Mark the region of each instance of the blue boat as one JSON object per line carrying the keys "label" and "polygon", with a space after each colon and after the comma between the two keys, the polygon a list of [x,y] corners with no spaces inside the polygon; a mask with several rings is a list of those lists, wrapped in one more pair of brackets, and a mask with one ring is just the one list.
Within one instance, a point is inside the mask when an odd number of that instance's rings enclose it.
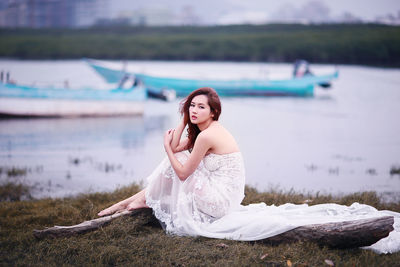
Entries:
{"label": "blue boat", "polygon": [[322,84],[328,84],[332,80],[338,77],[338,72],[337,70],[330,74],[324,75],[307,75],[285,80],[252,80],[248,79],[234,80],[204,80],[192,79],[170,78],[152,76],[138,73],[128,73],[121,70],[117,70],[106,67],[102,65],[96,60],[87,60],[88,64],[109,83],[118,83],[122,78],[128,74],[136,78],[138,83],[142,83],[148,90],[156,91],[167,90],[175,90],[178,96],[186,96],[192,91],[201,87],[212,87],[222,96],[313,96],[315,85]]}
{"label": "blue boat", "polygon": [[144,102],[147,98],[147,93],[144,87],[138,86],[127,89],[120,88],[109,90],[93,89],[45,88],[19,85],[7,83],[2,83],[0,86],[0,115],[5,116],[27,116],[50,117],[65,117],[88,116],[104,116],[127,115],[139,115],[143,114],[144,108]]}

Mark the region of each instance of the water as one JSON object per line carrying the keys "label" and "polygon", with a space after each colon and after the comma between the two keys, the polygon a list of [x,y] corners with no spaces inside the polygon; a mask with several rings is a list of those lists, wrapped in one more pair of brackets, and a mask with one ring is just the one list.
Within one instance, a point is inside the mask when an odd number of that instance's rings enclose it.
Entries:
{"label": "water", "polygon": [[[340,76],[334,83],[333,89],[328,91],[318,89],[314,98],[222,98],[223,111],[220,119],[223,125],[230,130],[237,140],[244,156],[248,184],[264,191],[272,187],[286,191],[292,189],[298,192],[318,192],[336,194],[373,190],[387,199],[400,200],[400,175],[390,175],[390,169],[394,166],[400,166],[400,126],[398,118],[400,114],[400,70],[350,66],[339,66]],[[175,126],[179,120],[178,108],[180,99],[169,103],[151,100],[146,103],[144,117],[83,118],[77,119],[16,119],[0,120],[0,166],[4,170],[13,166],[27,169],[27,174],[19,177],[8,177],[3,171],[0,175],[1,182],[18,180],[35,186],[34,197],[65,196],[87,192],[108,191],[133,182],[139,183],[146,178],[165,155],[162,143],[164,131]],[[290,64],[185,62],[130,61],[127,66],[132,70],[145,72],[154,75],[209,78],[282,78],[291,74]],[[0,60],[0,70],[9,70],[12,77],[20,83],[31,84],[63,84],[66,79],[71,87],[92,86],[98,88],[109,87],[82,61],[26,61]],[[314,65],[312,70],[322,73],[333,68],[327,65]]]}

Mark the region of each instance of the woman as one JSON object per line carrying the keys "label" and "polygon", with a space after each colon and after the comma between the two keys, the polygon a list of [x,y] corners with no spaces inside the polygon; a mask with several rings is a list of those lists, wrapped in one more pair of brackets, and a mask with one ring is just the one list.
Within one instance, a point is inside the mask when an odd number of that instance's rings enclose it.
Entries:
{"label": "woman", "polygon": [[[244,197],[245,178],[243,160],[237,144],[232,136],[218,121],[221,111],[221,104],[217,93],[211,88],[201,88],[191,93],[184,101],[181,107],[182,120],[176,129],[168,130],[164,136],[164,146],[167,156],[148,178],[148,184],[146,188],[133,196],[114,205],[100,212],[99,216],[107,215],[127,209],[132,210],[140,208],[152,208],[155,215],[168,233],[180,235],[198,235],[215,238],[222,238],[238,240],[260,240],[276,235],[303,225],[351,220],[391,215],[395,217],[395,230],[387,237],[370,247],[379,252],[394,252],[400,250],[400,214],[387,211],[378,211],[372,207],[355,203],[349,207],[335,204],[323,204],[314,206],[287,204],[277,207],[273,205],[268,207],[265,203],[253,204],[244,207],[240,204]],[[187,138],[181,140],[182,134],[187,125],[188,131]]]}
{"label": "woman", "polygon": [[[151,207],[168,231],[177,234],[185,234],[188,229],[181,229],[177,227],[177,221],[182,222],[181,217],[189,216],[200,222],[211,222],[233,210],[239,208],[244,196],[244,167],[239,149],[234,138],[218,121],[221,111],[220,99],[213,88],[200,88],[188,96],[181,107],[182,120],[177,128],[166,132],[164,138],[164,147],[168,157],[159,166],[148,179],[149,185],[143,190],[135,195],[112,206],[102,211],[97,215],[102,216],[126,209],[131,210],[141,208]],[[181,140],[182,133],[187,125],[188,133],[187,138]]]}

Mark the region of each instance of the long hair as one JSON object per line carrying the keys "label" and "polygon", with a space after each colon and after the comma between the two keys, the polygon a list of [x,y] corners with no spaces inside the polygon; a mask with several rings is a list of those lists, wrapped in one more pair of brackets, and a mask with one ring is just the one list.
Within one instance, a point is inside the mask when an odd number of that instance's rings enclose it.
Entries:
{"label": "long hair", "polygon": [[184,121],[188,126],[187,131],[188,143],[186,148],[190,150],[193,148],[195,141],[197,137],[200,132],[200,130],[196,124],[191,123],[189,115],[189,109],[193,98],[199,95],[205,95],[208,100],[208,105],[210,106],[210,110],[213,115],[213,120],[217,121],[221,113],[221,103],[218,95],[214,89],[209,87],[203,87],[194,91],[187,96],[181,103],[180,112],[184,117]]}

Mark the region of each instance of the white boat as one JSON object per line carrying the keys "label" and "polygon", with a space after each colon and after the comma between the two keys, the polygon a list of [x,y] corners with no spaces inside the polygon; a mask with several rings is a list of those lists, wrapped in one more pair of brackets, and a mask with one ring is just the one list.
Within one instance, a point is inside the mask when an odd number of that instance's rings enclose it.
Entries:
{"label": "white boat", "polygon": [[90,89],[47,88],[43,88],[18,85],[6,83],[7,84],[0,84],[0,116],[45,117],[70,117],[93,116],[108,116],[131,115],[142,115],[144,111],[144,102],[147,98],[147,93],[144,87],[138,86],[127,89],[119,88],[110,90]]}

